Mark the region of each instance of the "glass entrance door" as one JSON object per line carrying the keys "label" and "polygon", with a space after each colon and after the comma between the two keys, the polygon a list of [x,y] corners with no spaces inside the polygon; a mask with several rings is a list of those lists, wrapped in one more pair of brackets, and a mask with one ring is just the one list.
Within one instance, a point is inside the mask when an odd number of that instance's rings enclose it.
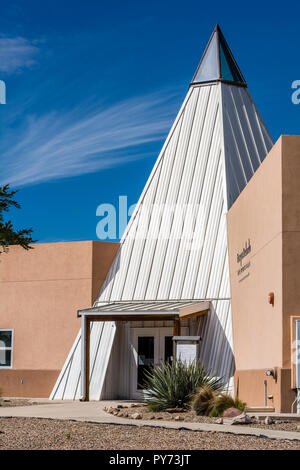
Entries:
{"label": "glass entrance door", "polygon": [[138,336],[137,359],[137,390],[143,390],[143,385],[145,378],[145,372],[149,371],[151,367],[155,364],[154,352],[154,348],[155,336]]}
{"label": "glass entrance door", "polygon": [[[150,370],[151,366],[158,367],[162,361],[167,361],[171,364],[173,360],[173,328],[131,328],[131,339],[132,355],[130,376],[131,392],[130,394],[132,399],[141,399],[143,396],[143,385],[145,378],[145,372]],[[182,334],[187,335],[188,333],[188,328],[182,328]]]}
{"label": "glass entrance door", "polygon": [[153,366],[159,365],[160,359],[160,352],[159,329],[155,328],[133,328],[131,331],[131,347],[132,351],[130,375],[130,397],[133,399],[141,399],[143,395],[143,385],[145,378],[145,372],[149,370]]}

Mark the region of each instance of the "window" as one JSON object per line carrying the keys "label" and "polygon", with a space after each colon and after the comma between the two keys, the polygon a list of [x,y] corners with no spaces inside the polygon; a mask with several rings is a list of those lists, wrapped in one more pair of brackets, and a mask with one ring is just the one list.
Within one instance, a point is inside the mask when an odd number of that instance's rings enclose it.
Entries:
{"label": "window", "polygon": [[13,343],[13,330],[9,329],[0,329],[0,368],[11,368],[12,366]]}

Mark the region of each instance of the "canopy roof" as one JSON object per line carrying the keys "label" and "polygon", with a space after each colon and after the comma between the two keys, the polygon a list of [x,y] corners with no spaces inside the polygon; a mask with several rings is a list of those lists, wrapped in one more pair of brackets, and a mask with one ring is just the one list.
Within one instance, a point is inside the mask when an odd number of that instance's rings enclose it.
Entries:
{"label": "canopy roof", "polygon": [[110,302],[101,304],[96,307],[86,309],[78,311],[78,316],[87,316],[93,319],[104,321],[107,319],[107,321],[116,320],[127,320],[127,321],[135,319],[136,314],[138,319],[144,319],[152,320],[171,319],[181,318],[184,319],[190,318],[208,313],[210,306],[210,301],[192,301],[188,300],[174,301],[126,301]]}
{"label": "canopy roof", "polygon": [[243,86],[247,86],[244,78],[220,29],[219,25],[217,24],[211,36],[191,83],[192,84],[215,81],[221,81],[233,83]]}

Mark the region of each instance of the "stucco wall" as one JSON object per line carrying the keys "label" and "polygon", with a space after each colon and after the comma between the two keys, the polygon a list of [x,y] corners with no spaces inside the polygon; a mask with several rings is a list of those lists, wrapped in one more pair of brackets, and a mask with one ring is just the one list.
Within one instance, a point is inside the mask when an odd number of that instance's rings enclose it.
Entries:
{"label": "stucco wall", "polygon": [[283,224],[282,228],[283,234],[283,361],[284,367],[291,367],[291,351],[290,320],[291,316],[300,316],[300,136],[282,136],[282,189],[283,211]]}
{"label": "stucco wall", "polygon": [[[236,369],[256,369],[269,368],[273,366],[282,366],[282,216],[281,146],[282,142],[280,138],[227,214],[228,229],[228,240],[233,322],[233,335]],[[237,271],[241,266],[237,261],[237,253],[240,253],[250,239],[251,251],[242,261],[243,266],[250,261],[250,266],[239,276]],[[273,307],[268,302],[268,295],[271,291],[275,293],[275,302]],[[242,280],[245,275],[249,276]]]}
{"label": "stucco wall", "polygon": [[[290,411],[290,406],[295,394],[292,389],[291,368],[291,316],[300,316],[300,144],[300,136],[281,136],[233,206],[227,215],[230,271],[233,318],[233,335],[236,366],[235,385],[243,399],[254,405],[264,406],[263,383],[266,378],[266,370],[277,368],[278,381],[268,377],[268,405],[274,405],[277,411]],[[235,256],[242,251],[244,241],[251,240],[251,251],[242,261],[243,265],[250,262],[250,267],[245,271],[250,275],[240,282],[241,276],[237,275],[238,264]],[[269,292],[274,292],[274,307],[267,302]]]}
{"label": "stucco wall", "polygon": [[103,281],[118,248],[118,244],[89,241],[80,242],[36,244],[33,250],[26,251],[16,246],[10,247],[9,252],[0,255],[0,328],[14,328],[13,369],[0,369],[0,385],[5,395],[28,396],[48,396],[77,334],[81,324],[76,314],[78,309],[91,306]]}

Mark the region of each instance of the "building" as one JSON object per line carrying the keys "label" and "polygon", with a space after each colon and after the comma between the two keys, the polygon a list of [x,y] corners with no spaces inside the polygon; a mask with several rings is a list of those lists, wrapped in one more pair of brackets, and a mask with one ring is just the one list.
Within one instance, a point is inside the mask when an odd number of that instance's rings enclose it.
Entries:
{"label": "building", "polygon": [[[300,319],[300,300],[299,277],[300,255],[300,136],[282,136],[276,143],[253,177],[228,212],[228,231],[233,323],[233,340],[236,369],[235,376],[235,393],[252,406],[270,406],[281,412],[290,412],[296,397],[296,367],[299,356],[299,344],[295,344],[296,336],[296,321]],[[292,410],[296,412],[296,402]]]}
{"label": "building", "polygon": [[77,334],[80,323],[76,316],[77,309],[92,305],[104,280],[118,247],[118,243],[109,243],[90,241],[83,242],[35,244],[33,250],[25,251],[22,247],[11,246],[8,253],[2,253],[0,258],[0,387],[4,396],[34,397],[48,397],[57,379],[67,354]]}
{"label": "building", "polygon": [[144,367],[172,357],[172,335],[201,335],[200,360],[217,375],[226,377],[229,387],[233,387],[233,377],[235,368],[233,351],[230,282],[228,259],[226,214],[260,166],[273,145],[272,139],[250,95],[244,78],[219,27],[216,26],[190,85],[185,99],[159,155],[121,241],[119,249],[93,307],[79,310],[82,326],[65,362],[51,395],[51,399],[141,398],[140,376]]}
{"label": "building", "polygon": [[244,78],[220,29],[216,26],[190,85],[185,99],[159,155],[120,243],[89,242],[40,244],[28,252],[13,246],[8,255],[0,255],[0,358],[5,364],[0,367],[0,384],[6,395],[29,396],[49,396],[53,399],[137,399],[142,397],[141,377],[149,365],[173,358],[173,336],[200,336],[200,360],[215,374],[226,378],[229,390],[253,407],[266,407],[283,412],[295,411],[300,388],[299,342],[300,338],[300,293],[298,285],[300,258],[300,136],[282,136],[275,145],[250,95]]}

